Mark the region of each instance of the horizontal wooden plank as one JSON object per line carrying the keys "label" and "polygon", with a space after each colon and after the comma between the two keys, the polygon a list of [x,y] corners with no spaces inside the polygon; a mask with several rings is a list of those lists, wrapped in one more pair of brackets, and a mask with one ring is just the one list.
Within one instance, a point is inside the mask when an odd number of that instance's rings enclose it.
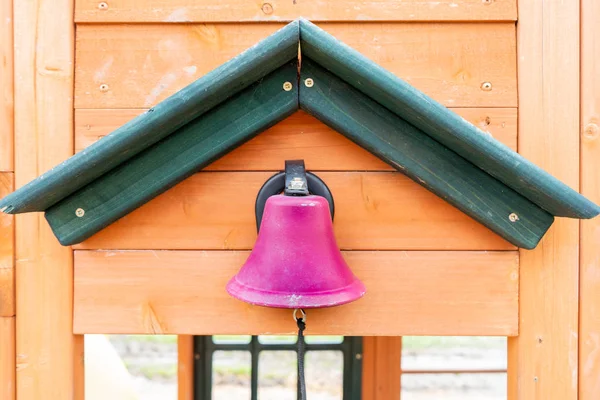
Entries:
{"label": "horizontal wooden plank", "polygon": [[[9,317],[15,315],[14,266],[14,215],[0,213],[0,317]],[[12,192],[14,188],[14,177],[13,173],[7,172],[0,172],[0,198],[1,198]]]}
{"label": "horizontal wooden plank", "polygon": [[351,0],[341,1],[307,1],[271,0],[265,1],[229,0],[225,2],[217,1],[179,0],[113,0],[103,4],[95,0],[76,0],[75,22],[165,22],[169,23],[184,22],[228,22],[289,21],[301,16],[314,21],[438,21],[517,20],[516,0],[404,0],[370,1]]}
{"label": "horizontal wooden plank", "polygon": [[[275,31],[281,24],[263,24],[112,25],[82,25],[77,28],[75,108],[142,108],[154,105]],[[516,107],[516,56],[514,23],[491,23],[483,24],[461,23],[393,23],[365,24],[320,24],[324,29],[443,104],[453,107]],[[482,90],[483,82],[492,83],[492,90]]]}
{"label": "horizontal wooden plank", "polygon": [[[232,298],[225,291],[226,282],[235,274],[247,256],[247,252],[220,251],[212,252],[177,251],[75,251],[74,333],[163,334],[294,334],[296,328],[289,311],[252,306]],[[345,306],[309,311],[307,334],[377,335],[490,335],[509,336],[517,334],[518,305],[518,256],[516,252],[346,252],[344,256],[354,272],[366,285],[367,293],[364,298]]]}
{"label": "horizontal wooden plank", "polygon": [[[303,111],[299,111],[278,124],[207,167],[206,170],[221,171],[266,170],[270,171],[282,168],[282,160],[298,158],[304,159],[311,170],[373,170],[390,171],[394,169]],[[75,113],[75,137],[76,151],[80,151],[141,113],[145,109],[78,109]],[[498,140],[515,150],[517,137],[516,124],[517,109],[513,108],[454,108],[452,110]]]}
{"label": "horizontal wooden plank", "polygon": [[[502,250],[515,249],[512,245],[433,194],[397,172],[322,172],[318,174],[327,184],[333,193],[336,209],[334,225],[338,242],[342,249],[383,250]],[[261,172],[203,172],[197,174],[129,214],[77,246],[82,249],[251,249],[256,239],[254,204],[259,188],[273,173]]]}

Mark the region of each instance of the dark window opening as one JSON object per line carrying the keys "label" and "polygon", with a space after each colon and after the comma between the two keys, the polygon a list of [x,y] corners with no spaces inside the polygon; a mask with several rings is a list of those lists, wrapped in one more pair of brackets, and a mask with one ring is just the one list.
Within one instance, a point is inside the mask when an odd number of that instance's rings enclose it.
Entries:
{"label": "dark window opening", "polygon": [[[296,336],[194,336],[195,375],[194,396],[195,400],[223,400],[227,399],[270,400],[297,400],[297,377]],[[361,399],[362,367],[362,337],[324,336],[306,336],[306,346],[305,369],[308,397],[328,400],[357,400]]]}

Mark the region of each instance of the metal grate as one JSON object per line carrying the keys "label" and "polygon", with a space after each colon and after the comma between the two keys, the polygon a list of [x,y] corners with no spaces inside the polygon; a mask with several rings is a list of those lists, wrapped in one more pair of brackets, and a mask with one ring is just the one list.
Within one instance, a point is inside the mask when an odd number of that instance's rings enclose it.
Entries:
{"label": "metal grate", "polygon": [[[194,336],[194,343],[195,367],[194,400],[212,400],[212,392],[213,354],[217,351],[245,351],[251,354],[251,395],[250,400],[258,400],[258,388],[259,356],[261,351],[297,351],[297,343],[261,343],[257,336],[252,336],[249,343],[215,343],[212,336]],[[362,337],[351,337],[343,337],[342,343],[306,343],[307,354],[312,351],[322,351],[331,350],[340,351],[343,356],[343,400],[359,400],[361,396],[362,370]]]}

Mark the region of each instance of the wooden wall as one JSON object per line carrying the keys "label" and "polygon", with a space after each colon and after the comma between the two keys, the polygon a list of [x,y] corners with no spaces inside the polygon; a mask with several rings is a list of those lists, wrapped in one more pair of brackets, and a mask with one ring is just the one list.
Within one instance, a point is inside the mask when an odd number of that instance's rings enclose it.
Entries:
{"label": "wooden wall", "polygon": [[[458,335],[517,335],[519,259],[517,249],[307,114],[300,111],[181,184],[137,210],[75,248],[74,332],[211,334],[294,333],[287,311],[260,309],[229,298],[224,290],[225,283],[236,272],[256,239],[253,208],[256,193],[264,181],[283,166],[283,160],[301,158],[329,184],[336,201],[335,236],[354,272],[366,282],[369,292],[362,301],[334,310],[313,310],[308,333],[344,333],[350,335],[391,335],[365,340],[364,399],[394,399],[400,395],[400,338],[403,334]],[[104,4],[93,1],[76,1],[75,92],[75,150],[82,149],[300,15],[318,22],[320,26],[463,116],[513,149],[517,149],[517,95],[516,2],[468,0],[433,2],[411,1],[357,2],[265,2],[229,1],[210,8],[207,2],[148,0],[141,11],[138,1],[122,0]],[[182,353],[180,360],[182,371],[189,370],[190,358]],[[180,384],[189,387],[190,381],[182,372]],[[179,342],[183,350],[190,346],[184,335]]]}
{"label": "wooden wall", "polygon": [[[16,392],[15,367],[16,353],[15,324],[14,249],[14,217],[1,213],[0,218],[0,399],[14,400]],[[14,73],[13,58],[13,6],[11,1],[0,1],[0,197],[10,193],[14,188],[14,169],[13,156],[14,122],[13,115],[14,93],[13,77]]]}
{"label": "wooden wall", "polygon": [[[600,343],[598,222],[558,221],[536,251],[520,251],[308,115],[299,112],[75,248],[60,248],[40,215],[17,216],[0,218],[0,353],[0,391],[1,398],[38,399],[83,398],[82,339],[74,333],[291,333],[294,328],[286,311],[257,309],[226,297],[223,284],[237,270],[255,240],[253,204],[259,185],[289,158],[301,158],[330,185],[337,203],[335,233],[348,261],[370,291],[363,300],[338,309],[313,311],[308,332],[389,336],[366,339],[364,399],[398,399],[400,336],[407,334],[509,335],[509,399],[597,399]],[[303,15],[486,131],[594,199],[600,201],[598,178],[598,45],[600,12],[594,0],[560,2],[549,0],[412,0],[326,2],[284,1],[98,0],[39,0],[23,2],[0,0],[0,13],[0,173],[0,193],[17,188],[297,17]],[[180,399],[189,394],[190,337],[180,336]],[[240,326],[240,315],[249,324]]]}
{"label": "wooden wall", "polygon": [[[348,259],[370,290],[364,300],[345,307],[346,312],[324,311],[308,329],[313,333],[343,331],[348,334],[517,334],[518,257],[513,246],[307,114],[299,112],[75,248],[74,332],[189,333],[292,332],[285,310],[261,310],[228,298],[222,287],[243,261],[256,238],[253,206],[258,189],[267,178],[282,167],[285,158],[301,158],[329,184],[336,200],[336,236]],[[256,10],[240,5],[246,16],[232,17],[225,7],[207,22],[203,9],[194,2],[152,2],[150,6],[167,13],[160,19],[131,12],[134,1],[113,1],[104,8],[88,2],[77,2],[75,64],[75,148],[83,148],[282,26],[271,21],[288,19],[285,6],[270,2],[273,12],[256,23],[245,22]],[[376,7],[358,10],[343,2],[329,10],[320,26],[464,116],[514,149],[517,143],[516,32],[512,7],[463,1],[459,3],[464,16],[448,23],[435,22],[448,6],[417,22],[398,20],[375,23],[359,22],[360,16]],[[113,300],[124,275],[135,282],[135,293],[128,292],[128,305]],[[381,310],[363,327],[354,323],[353,315],[364,314],[366,310]],[[447,281],[447,296],[430,296],[434,283]],[[239,326],[236,315],[247,315],[257,326]],[[137,281],[141,264],[155,279]],[[489,18],[488,12],[497,12],[495,22],[472,23],[471,19]],[[330,23],[331,15],[349,13],[341,23]],[[416,10],[426,6],[421,2],[408,2]],[[384,315],[396,315],[395,324],[389,324]],[[456,293],[465,293],[460,303],[454,300]],[[484,90],[484,81],[492,84],[492,90]],[[380,19],[393,19],[391,10]],[[187,24],[180,24],[184,8]],[[205,281],[207,290],[196,290]],[[126,24],[135,15],[135,24]],[[440,272],[454,270],[452,276]],[[387,285],[393,279],[397,287]]]}

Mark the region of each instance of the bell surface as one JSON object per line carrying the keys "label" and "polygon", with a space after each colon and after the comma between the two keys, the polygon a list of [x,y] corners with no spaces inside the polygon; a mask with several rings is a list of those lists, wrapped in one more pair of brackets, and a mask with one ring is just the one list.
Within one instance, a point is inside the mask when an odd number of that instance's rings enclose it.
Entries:
{"label": "bell surface", "polygon": [[227,285],[228,293],[239,300],[256,305],[281,308],[312,308],[329,307],[349,303],[362,297],[366,291],[364,284],[356,278],[343,258],[335,240],[329,206],[325,198],[318,196],[293,196],[275,195],[267,199],[257,240],[251,254],[236,276],[231,279]]}

